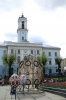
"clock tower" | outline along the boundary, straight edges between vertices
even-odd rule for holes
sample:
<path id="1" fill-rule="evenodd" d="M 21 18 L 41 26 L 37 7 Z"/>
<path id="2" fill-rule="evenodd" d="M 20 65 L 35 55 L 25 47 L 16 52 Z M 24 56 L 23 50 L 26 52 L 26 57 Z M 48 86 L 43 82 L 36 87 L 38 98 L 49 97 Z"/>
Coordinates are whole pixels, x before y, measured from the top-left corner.
<path id="1" fill-rule="evenodd" d="M 18 37 L 18 42 L 27 42 L 27 32 L 28 34 L 27 25 L 27 18 L 25 18 L 22 12 L 22 16 L 18 18 L 18 27 L 17 31 Z"/>

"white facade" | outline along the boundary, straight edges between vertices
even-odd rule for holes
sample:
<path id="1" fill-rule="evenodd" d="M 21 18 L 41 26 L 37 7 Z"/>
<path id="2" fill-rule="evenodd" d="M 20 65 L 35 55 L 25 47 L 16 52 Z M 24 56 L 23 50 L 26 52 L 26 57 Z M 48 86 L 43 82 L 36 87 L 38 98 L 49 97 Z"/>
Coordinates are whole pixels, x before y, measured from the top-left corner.
<path id="1" fill-rule="evenodd" d="M 44 51 L 48 58 L 49 59 L 47 65 L 46 64 L 47 69 L 46 73 L 50 73 L 49 72 L 50 67 L 52 69 L 52 73 L 56 73 L 57 65 L 55 63 L 55 57 L 59 56 L 60 54 L 60 48 L 51 46 L 50 47 L 46 46 L 45 48 L 41 42 L 39 43 L 31 43 L 29 42 L 27 36 L 28 36 L 27 33 L 28 35 L 27 22 L 27 18 L 23 17 L 25 16 L 23 14 L 20 18 L 19 16 L 18 23 L 18 27 L 17 31 L 18 37 L 18 42 L 12 42 L 6 41 L 4 44 L 0 45 L 0 75 L 5 75 L 5 68 L 7 68 L 3 65 L 2 61 L 2 57 L 4 53 L 10 54 L 11 53 L 15 54 L 16 56 L 16 61 L 14 65 L 15 66 L 11 66 L 14 68 L 13 72 L 17 73 L 18 63 L 19 63 L 18 59 L 18 57 L 20 61 L 23 60 L 24 56 L 26 56 L 30 54 L 32 55 L 34 59 L 40 54 L 41 54 L 42 51 Z"/>
<path id="2" fill-rule="evenodd" d="M 18 42 L 28 41 L 27 40 L 27 31 L 28 33 L 27 26 L 27 18 L 23 17 L 25 16 L 23 14 L 20 18 L 19 16 L 18 23 L 18 27 L 17 31 L 18 35 Z"/>
<path id="3" fill-rule="evenodd" d="M 46 73 L 50 74 L 49 73 L 49 70 L 52 69 L 52 72 L 50 73 L 58 73 L 57 70 L 58 66 L 55 61 L 55 58 L 58 56 L 60 56 L 60 48 L 56 47 L 43 47 L 43 49 L 42 49 L 45 53 L 48 58 L 48 61 L 46 66 L 47 68 Z"/>

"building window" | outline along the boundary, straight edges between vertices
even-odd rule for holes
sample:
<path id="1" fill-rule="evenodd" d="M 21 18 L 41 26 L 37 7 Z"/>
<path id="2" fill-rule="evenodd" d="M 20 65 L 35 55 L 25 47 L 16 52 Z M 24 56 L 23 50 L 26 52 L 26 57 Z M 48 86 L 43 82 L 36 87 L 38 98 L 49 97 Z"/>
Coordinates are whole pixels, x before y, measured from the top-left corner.
<path id="1" fill-rule="evenodd" d="M 56 58 L 55 60 L 55 65 L 57 65 Z"/>
<path id="2" fill-rule="evenodd" d="M 6 54 L 6 50 L 4 50 L 4 54 Z"/>
<path id="3" fill-rule="evenodd" d="M 17 63 L 20 63 L 20 56 L 18 56 L 17 59 Z"/>
<path id="4" fill-rule="evenodd" d="M 17 69 L 17 75 L 18 73 L 18 67 Z"/>
<path id="5" fill-rule="evenodd" d="M 33 54 L 33 50 L 31 50 L 31 54 Z"/>
<path id="6" fill-rule="evenodd" d="M 50 67 L 49 72 L 49 76 L 52 72 L 52 69 Z"/>
<path id="7" fill-rule="evenodd" d="M 18 54 L 20 54 L 20 50 L 18 48 Z"/>
<path id="8" fill-rule="evenodd" d="M 37 50 L 37 54 L 39 54 L 39 50 Z"/>
<path id="9" fill-rule="evenodd" d="M 51 52 L 49 52 L 49 56 L 51 56 Z"/>
<path id="10" fill-rule="evenodd" d="M 49 61 L 49 65 L 52 65 L 52 63 L 50 59 Z"/>
<path id="11" fill-rule="evenodd" d="M 58 72 L 58 69 L 56 69 L 56 72 Z"/>
<path id="12" fill-rule="evenodd" d="M 57 56 L 57 52 L 55 52 L 55 56 Z"/>
<path id="13" fill-rule="evenodd" d="M 13 49 L 11 49 L 11 54 L 13 54 Z"/>
<path id="14" fill-rule="evenodd" d="M 28 60 L 28 57 L 26 56 L 24 56 L 24 60 Z"/>
<path id="15" fill-rule="evenodd" d="M 22 21 L 22 29 L 24 29 L 24 21 Z"/>
<path id="16" fill-rule="evenodd" d="M 24 40 L 24 37 L 22 37 L 22 40 Z"/>

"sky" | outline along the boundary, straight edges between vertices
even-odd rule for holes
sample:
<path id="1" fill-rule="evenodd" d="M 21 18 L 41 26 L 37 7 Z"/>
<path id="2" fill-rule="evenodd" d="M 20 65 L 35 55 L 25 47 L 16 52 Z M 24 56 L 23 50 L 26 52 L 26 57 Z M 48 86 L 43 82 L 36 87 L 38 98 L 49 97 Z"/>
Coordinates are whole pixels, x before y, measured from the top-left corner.
<path id="1" fill-rule="evenodd" d="M 62 58 L 66 58 L 66 0 L 0 0 L 0 41 L 1 43 L 5 41 L 10 41 L 17 42 L 17 33 L 18 23 L 18 19 L 22 14 L 23 11 L 24 16 L 27 17 L 28 22 L 27 20 L 28 36 L 28 40 L 31 42 L 42 42 L 45 47 L 46 44 L 54 46 L 62 48 L 61 49 L 60 54 Z"/>

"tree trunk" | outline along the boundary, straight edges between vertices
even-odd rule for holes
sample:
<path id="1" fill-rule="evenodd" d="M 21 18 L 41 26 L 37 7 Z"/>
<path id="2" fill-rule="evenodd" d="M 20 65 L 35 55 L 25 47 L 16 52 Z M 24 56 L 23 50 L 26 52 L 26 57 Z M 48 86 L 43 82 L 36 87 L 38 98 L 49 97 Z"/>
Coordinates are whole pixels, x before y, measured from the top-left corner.
<path id="1" fill-rule="evenodd" d="M 60 75 L 61 71 L 60 67 L 61 68 L 60 64 L 59 66 L 58 64 L 58 70 L 59 74 L 58 77 Z"/>
<path id="2" fill-rule="evenodd" d="M 9 66 L 9 79 L 11 76 L 11 66 Z"/>
<path id="3" fill-rule="evenodd" d="M 43 74 L 45 78 L 45 67 L 43 67 Z"/>

